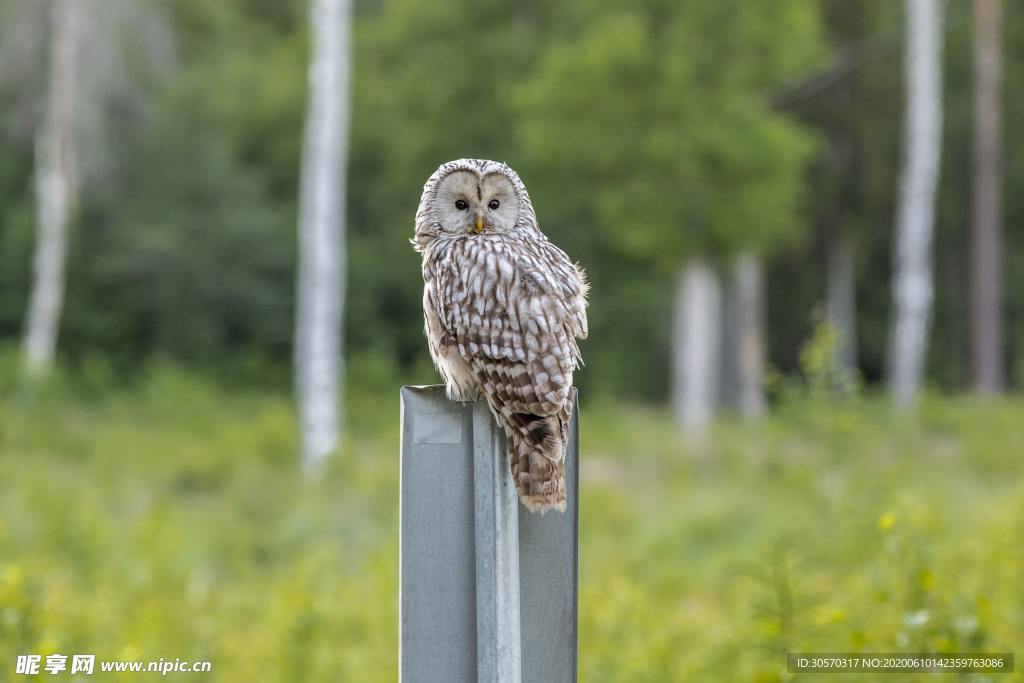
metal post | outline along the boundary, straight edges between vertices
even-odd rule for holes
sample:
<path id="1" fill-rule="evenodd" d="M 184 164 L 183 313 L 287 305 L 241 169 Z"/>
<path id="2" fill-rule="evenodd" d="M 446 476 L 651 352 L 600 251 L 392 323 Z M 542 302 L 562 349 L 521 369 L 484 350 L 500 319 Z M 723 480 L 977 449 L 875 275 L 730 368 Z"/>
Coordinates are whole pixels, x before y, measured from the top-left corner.
<path id="1" fill-rule="evenodd" d="M 487 403 L 482 400 L 473 406 L 473 429 L 476 565 L 477 644 L 478 680 L 499 683 L 521 683 L 519 542 L 518 535 L 518 498 L 504 450 L 504 440 L 500 439 Z"/>
<path id="2" fill-rule="evenodd" d="M 462 404 L 448 401 L 441 386 L 402 388 L 400 600 L 400 647 L 399 678 L 402 683 L 445 681 L 455 683 L 556 683 L 576 681 L 577 651 L 578 423 L 574 409 L 566 461 L 568 507 L 565 513 L 534 514 L 521 507 L 512 483 L 502 435 L 485 404 Z"/>

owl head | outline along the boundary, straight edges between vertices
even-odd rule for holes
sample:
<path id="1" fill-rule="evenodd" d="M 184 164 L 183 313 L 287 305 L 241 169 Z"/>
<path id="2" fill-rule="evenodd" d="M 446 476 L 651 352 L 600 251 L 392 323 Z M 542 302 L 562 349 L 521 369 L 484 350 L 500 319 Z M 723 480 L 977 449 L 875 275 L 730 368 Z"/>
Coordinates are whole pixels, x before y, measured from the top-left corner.
<path id="1" fill-rule="evenodd" d="M 535 214 L 526 189 L 516 172 L 504 163 L 487 160 L 461 159 L 442 164 L 425 183 L 416 219 L 416 232 L 413 244 L 419 252 L 435 239 L 470 239 L 474 237 L 499 234 L 511 235 L 528 233 L 539 237 Z"/>

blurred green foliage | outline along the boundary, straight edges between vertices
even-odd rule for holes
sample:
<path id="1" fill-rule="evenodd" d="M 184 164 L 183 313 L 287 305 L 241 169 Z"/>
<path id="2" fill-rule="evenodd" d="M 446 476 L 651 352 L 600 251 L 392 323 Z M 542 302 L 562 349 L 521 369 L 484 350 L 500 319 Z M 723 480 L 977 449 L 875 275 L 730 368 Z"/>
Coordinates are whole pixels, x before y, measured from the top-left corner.
<path id="1" fill-rule="evenodd" d="M 597 404 L 582 414 L 580 674 L 585 681 L 785 681 L 785 651 L 1009 651 L 1023 640 L 1021 569 L 1024 565 L 1024 469 L 1018 448 L 1024 439 L 1020 400 L 989 404 L 927 396 L 916 418 L 894 418 L 883 401 L 823 402 L 790 392 L 777 416 L 757 424 L 721 423 L 703 445 L 683 446 L 667 414 L 654 410 Z M 313 484 L 297 476 L 290 398 L 273 392 L 228 393 L 205 380 L 167 366 L 151 366 L 125 390 L 104 391 L 104 369 L 94 370 L 92 382 L 58 377 L 31 396 L 20 391 L 4 363 L 0 422 L 0 663 L 27 652 L 95 653 L 99 658 L 210 659 L 215 681 L 394 681 L 397 661 L 397 435 L 393 428 L 397 398 L 350 386 L 354 415 L 343 451 L 323 480 Z M 885 680 L 932 680 L 908 675 Z"/>
<path id="2" fill-rule="evenodd" d="M 667 3 L 653 0 L 639 3 L 606 2 L 599 13 L 587 2 L 576 8 L 574 22 L 579 28 L 553 44 L 542 54 L 534 74 L 519 87 L 517 105 L 526 153 L 556 217 L 578 233 L 589 232 L 611 253 L 631 254 L 674 273 L 684 257 L 705 253 L 725 255 L 742 248 L 765 252 L 798 236 L 796 211 L 803 165 L 811 151 L 807 134 L 790 118 L 769 108 L 769 95 L 814 63 L 819 51 L 816 7 L 805 2 L 743 3 Z M 572 185 L 576 193 L 571 202 L 561 197 L 561 185 Z M 778 31 L 790 38 L 779 42 Z"/>
<path id="3" fill-rule="evenodd" d="M 502 159 L 522 171 L 546 232 L 592 274 L 591 338 L 583 350 L 594 371 L 579 375 L 585 394 L 657 400 L 664 396 L 673 276 L 682 258 L 702 250 L 723 261 L 738 249 L 755 249 L 768 260 L 768 356 L 783 373 L 799 371 L 799 353 L 815 322 L 812 312 L 824 295 L 822 246 L 836 232 L 848 235 L 856 250 L 861 368 L 869 382 L 881 377 L 888 326 L 888 280 L 903 98 L 901 3 L 865 0 L 672 2 L 664 0 L 529 0 L 513 3 L 496 0 L 364 0 L 356 3 L 349 200 L 346 339 L 354 358 L 373 357 L 419 378 L 427 361 L 421 333 L 419 265 L 407 242 L 422 183 L 441 161 L 466 155 Z M 160 69 L 128 68 L 146 105 L 127 111 L 111 104 L 103 175 L 89 174 L 72 230 L 67 297 L 60 340 L 61 360 L 74 368 L 102 354 L 120 379 L 128 378 L 154 358 L 166 358 L 232 379 L 285 387 L 291 351 L 297 185 L 308 61 L 307 3 L 303 0 L 143 0 L 174 40 L 174 58 Z M 962 386 L 966 378 L 966 229 L 969 207 L 970 101 L 970 3 L 948 4 L 945 149 L 936 243 L 937 293 L 930 376 L 944 387 Z M 44 81 L 42 55 L 20 71 L 0 67 L 0 110 L 10 112 L 0 164 L 0 338 L 14 340 L 20 332 L 27 299 L 34 228 L 31 121 Z M 1020 234 L 1006 231 L 1008 347 L 1024 348 L 1024 285 Z M 1016 82 L 1024 65 L 1024 11 L 1009 2 L 1004 23 L 1006 83 Z M 1024 97 L 1011 87 L 1004 88 L 1007 151 L 1019 146 Z M 1024 181 L 1024 163 L 1006 154 L 1006 188 Z M 1006 226 L 1020 222 L 1024 198 L 1006 192 Z M 0 0 L 0 16 L 9 17 L 12 0 Z M 19 29 L 45 36 L 41 25 Z"/>

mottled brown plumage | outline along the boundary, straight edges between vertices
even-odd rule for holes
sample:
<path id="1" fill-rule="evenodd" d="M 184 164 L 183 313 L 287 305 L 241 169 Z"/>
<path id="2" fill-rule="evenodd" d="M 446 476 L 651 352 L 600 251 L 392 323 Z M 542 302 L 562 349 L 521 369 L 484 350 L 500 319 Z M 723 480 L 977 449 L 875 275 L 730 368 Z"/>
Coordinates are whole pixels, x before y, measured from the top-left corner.
<path id="1" fill-rule="evenodd" d="M 564 461 L 573 373 L 581 359 L 576 340 L 587 337 L 586 300 L 587 287 L 584 272 L 540 232 L 527 191 L 517 174 L 505 164 L 483 160 L 464 159 L 443 164 L 426 182 L 417 215 L 414 248 L 423 255 L 425 330 L 431 355 L 453 400 L 472 400 L 482 394 L 507 438 L 511 468 L 521 500 L 530 510 L 566 509 Z"/>

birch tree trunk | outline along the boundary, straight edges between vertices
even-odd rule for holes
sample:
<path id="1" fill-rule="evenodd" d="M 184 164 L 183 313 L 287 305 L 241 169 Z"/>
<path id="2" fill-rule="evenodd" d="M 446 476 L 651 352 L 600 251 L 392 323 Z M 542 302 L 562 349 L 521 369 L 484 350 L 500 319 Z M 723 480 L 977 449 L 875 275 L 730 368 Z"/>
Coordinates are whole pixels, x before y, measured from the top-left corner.
<path id="1" fill-rule="evenodd" d="M 744 252 L 736 257 L 722 297 L 722 319 L 720 397 L 722 405 L 746 418 L 762 416 L 764 409 L 763 382 L 764 357 L 763 274 L 760 259 L 751 252 Z"/>
<path id="2" fill-rule="evenodd" d="M 920 388 L 927 349 L 927 340 L 933 293 L 931 253 L 936 188 L 940 162 L 942 127 L 941 97 L 942 9 L 941 0 L 907 0 L 905 67 L 907 101 L 904 122 L 903 164 L 895 240 L 893 293 L 894 299 L 894 322 L 891 334 L 889 356 L 890 392 L 895 405 L 906 408 L 915 401 Z"/>
<path id="3" fill-rule="evenodd" d="M 736 292 L 736 305 L 738 340 L 738 408 L 741 415 L 747 419 L 762 416 L 765 406 L 763 388 L 764 358 L 764 286 L 763 269 L 760 259 L 752 253 L 746 252 L 739 255 L 734 265 L 733 274 Z"/>
<path id="4" fill-rule="evenodd" d="M 855 272 L 852 247 L 847 237 L 837 231 L 829 236 L 827 247 L 827 273 L 826 312 L 828 323 L 835 328 L 837 335 L 836 359 L 840 368 L 847 373 L 855 372 L 857 365 L 856 328 L 856 305 Z"/>
<path id="5" fill-rule="evenodd" d="M 1001 202 L 1001 40 L 1000 36 L 1001 0 L 974 0 L 974 151 L 971 286 L 974 383 L 977 391 L 983 394 L 996 394 L 1004 388 L 1004 374 L 1001 307 L 1001 253 L 1002 249 Z"/>
<path id="6" fill-rule="evenodd" d="M 76 56 L 80 33 L 81 20 L 79 3 L 75 0 L 55 0 L 50 11 L 50 61 L 44 118 L 35 139 L 35 186 L 37 198 L 37 237 L 35 246 L 33 280 L 24 331 L 23 348 L 26 371 L 32 376 L 37 376 L 51 369 L 55 354 L 64 295 L 68 224 L 78 193 L 77 155 L 75 134 L 76 82 Z"/>
<path id="7" fill-rule="evenodd" d="M 674 411 L 681 429 L 689 436 L 698 437 L 705 431 L 712 417 L 719 393 L 721 309 L 721 295 L 718 277 L 714 269 L 702 259 L 695 259 L 684 265 L 677 282 L 672 340 L 672 391 Z"/>
<path id="8" fill-rule="evenodd" d="M 718 408 L 738 413 L 740 409 L 741 379 L 740 360 L 741 326 L 738 284 L 734 268 L 722 281 L 721 305 L 720 312 L 721 322 L 719 356 L 718 397 Z"/>
<path id="9" fill-rule="evenodd" d="M 296 385 L 301 432 L 303 467 L 309 475 L 318 472 L 339 441 L 341 356 L 345 258 L 344 244 L 345 188 L 349 119 L 351 31 L 351 0 L 312 0 L 310 14 L 312 37 L 312 56 L 309 73 L 309 95 L 301 176 L 297 310 L 295 342 Z"/>

